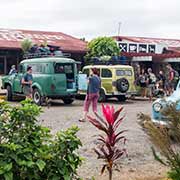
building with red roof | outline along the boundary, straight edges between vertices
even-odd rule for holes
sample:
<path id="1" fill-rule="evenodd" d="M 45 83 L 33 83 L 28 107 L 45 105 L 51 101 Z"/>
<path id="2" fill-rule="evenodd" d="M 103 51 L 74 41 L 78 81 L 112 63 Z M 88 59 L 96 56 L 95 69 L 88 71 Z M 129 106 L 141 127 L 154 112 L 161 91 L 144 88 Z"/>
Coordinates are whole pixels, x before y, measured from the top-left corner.
<path id="1" fill-rule="evenodd" d="M 75 59 L 76 60 L 82 60 L 87 51 L 87 44 L 86 42 L 66 34 L 59 32 L 34 31 L 30 30 L 25 30 L 5 29 L 0 29 L 0 74 L 5 74 L 9 71 L 10 67 L 14 64 L 17 65 L 22 58 L 21 42 L 25 39 L 31 39 L 32 42 L 39 45 L 43 43 L 47 43 L 48 45 L 61 47 L 60 48 L 62 52 L 70 54 L 71 58 Z"/>
<path id="2" fill-rule="evenodd" d="M 140 37 L 122 36 L 114 36 L 113 38 L 116 40 L 121 51 L 121 55 L 125 57 L 127 62 L 131 63 L 139 63 L 141 67 L 148 68 L 148 67 L 152 67 L 155 71 L 159 71 L 165 63 L 171 63 L 179 72 L 180 70 L 180 39 L 175 39 L 155 38 Z"/>

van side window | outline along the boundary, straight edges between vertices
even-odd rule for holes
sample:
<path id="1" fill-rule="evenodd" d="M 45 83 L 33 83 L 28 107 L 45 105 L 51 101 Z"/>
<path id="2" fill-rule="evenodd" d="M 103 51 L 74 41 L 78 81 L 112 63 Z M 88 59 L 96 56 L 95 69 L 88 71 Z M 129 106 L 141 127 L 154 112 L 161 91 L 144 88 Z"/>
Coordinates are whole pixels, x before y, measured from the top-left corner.
<path id="1" fill-rule="evenodd" d="M 116 70 L 116 75 L 119 76 L 132 76 L 132 71 L 130 70 Z"/>
<path id="2" fill-rule="evenodd" d="M 87 74 L 87 78 L 89 75 L 89 69 L 84 69 L 83 72 L 83 74 Z"/>
<path id="3" fill-rule="evenodd" d="M 18 68 L 18 72 L 21 73 L 23 72 L 23 65 L 21 63 Z"/>
<path id="4" fill-rule="evenodd" d="M 112 72 L 108 69 L 102 69 L 101 73 L 101 77 L 104 78 L 112 78 Z"/>
<path id="5" fill-rule="evenodd" d="M 44 64 L 33 64 L 29 65 L 32 67 L 32 73 L 34 74 L 38 74 L 43 73 L 45 68 Z"/>

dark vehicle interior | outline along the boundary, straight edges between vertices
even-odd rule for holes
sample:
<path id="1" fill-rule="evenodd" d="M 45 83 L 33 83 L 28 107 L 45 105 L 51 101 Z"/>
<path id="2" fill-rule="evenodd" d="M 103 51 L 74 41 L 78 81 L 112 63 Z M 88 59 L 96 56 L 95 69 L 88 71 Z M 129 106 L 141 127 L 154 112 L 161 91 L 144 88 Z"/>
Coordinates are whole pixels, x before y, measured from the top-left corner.
<path id="1" fill-rule="evenodd" d="M 73 83 L 75 82 L 74 73 L 74 64 L 68 64 L 56 63 L 55 66 L 55 73 L 58 74 L 66 74 L 67 84 L 67 89 L 72 89 L 73 87 Z"/>

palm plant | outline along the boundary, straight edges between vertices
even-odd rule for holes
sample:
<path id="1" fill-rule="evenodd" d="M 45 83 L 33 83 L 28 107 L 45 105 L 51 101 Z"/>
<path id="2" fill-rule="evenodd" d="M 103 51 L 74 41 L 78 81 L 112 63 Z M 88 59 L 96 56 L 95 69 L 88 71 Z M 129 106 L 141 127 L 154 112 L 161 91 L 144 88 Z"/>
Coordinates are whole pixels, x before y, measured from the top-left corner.
<path id="1" fill-rule="evenodd" d="M 21 47 L 24 53 L 27 53 L 30 49 L 32 46 L 32 41 L 28 39 L 24 39 L 21 43 Z"/>

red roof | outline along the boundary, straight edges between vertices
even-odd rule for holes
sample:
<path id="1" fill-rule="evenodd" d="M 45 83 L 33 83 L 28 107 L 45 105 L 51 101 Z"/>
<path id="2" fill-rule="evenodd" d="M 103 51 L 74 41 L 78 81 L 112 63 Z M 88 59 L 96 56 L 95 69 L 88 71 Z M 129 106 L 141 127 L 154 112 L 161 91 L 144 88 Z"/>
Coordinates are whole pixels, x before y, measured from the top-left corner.
<path id="1" fill-rule="evenodd" d="M 114 38 L 117 40 L 126 40 L 138 43 L 143 43 L 162 44 L 167 45 L 169 47 L 180 47 L 180 39 L 173 39 L 159 38 L 155 38 L 141 37 L 125 36 L 115 36 Z"/>
<path id="2" fill-rule="evenodd" d="M 13 48 L 17 49 L 21 48 L 21 42 L 25 39 L 31 39 L 34 44 L 40 44 L 44 42 L 47 42 L 47 44 L 61 47 L 62 50 L 66 52 L 83 52 L 85 53 L 87 51 L 86 46 L 87 48 L 87 43 L 83 41 L 66 34 L 59 32 L 52 32 L 40 31 L 24 30 L 4 29 L 0 29 L 0 48 L 9 48 L 9 49 Z"/>
<path id="3" fill-rule="evenodd" d="M 121 54 L 125 55 L 129 57 L 138 56 L 150 56 L 158 58 L 173 58 L 180 57 L 180 39 L 175 39 L 157 38 L 140 37 L 126 36 L 114 36 L 113 38 L 119 41 L 125 40 L 137 43 L 145 43 L 156 44 L 160 44 L 165 46 L 169 48 L 168 49 L 169 52 L 164 54 L 160 54 L 146 53 L 123 53 Z"/>

